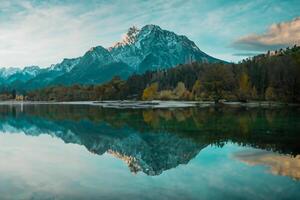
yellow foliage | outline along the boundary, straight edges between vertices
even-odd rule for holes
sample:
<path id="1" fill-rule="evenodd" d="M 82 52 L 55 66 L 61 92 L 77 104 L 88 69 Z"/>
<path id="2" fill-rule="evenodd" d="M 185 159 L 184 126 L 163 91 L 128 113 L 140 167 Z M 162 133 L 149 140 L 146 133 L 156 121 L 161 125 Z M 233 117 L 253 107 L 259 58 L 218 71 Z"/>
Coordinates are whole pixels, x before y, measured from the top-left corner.
<path id="1" fill-rule="evenodd" d="M 184 95 L 186 92 L 187 91 L 184 83 L 183 82 L 179 82 L 178 81 L 177 86 L 174 91 L 175 94 L 177 99 L 181 99 L 185 96 Z"/>
<path id="2" fill-rule="evenodd" d="M 193 94 L 195 98 L 199 97 L 201 93 L 202 86 L 200 80 L 196 80 L 196 81 L 193 86 L 192 90 L 192 94 Z"/>
<path id="3" fill-rule="evenodd" d="M 142 99 L 145 100 L 152 100 L 157 96 L 158 84 L 159 83 L 152 83 L 150 86 L 144 89 Z"/>
<path id="4" fill-rule="evenodd" d="M 170 100 L 174 98 L 173 92 L 170 90 L 163 90 L 159 92 L 159 99 L 164 100 Z"/>
<path id="5" fill-rule="evenodd" d="M 245 73 L 244 73 L 240 76 L 239 85 L 239 99 L 243 101 L 246 101 L 250 95 L 251 85 L 248 75 Z"/>

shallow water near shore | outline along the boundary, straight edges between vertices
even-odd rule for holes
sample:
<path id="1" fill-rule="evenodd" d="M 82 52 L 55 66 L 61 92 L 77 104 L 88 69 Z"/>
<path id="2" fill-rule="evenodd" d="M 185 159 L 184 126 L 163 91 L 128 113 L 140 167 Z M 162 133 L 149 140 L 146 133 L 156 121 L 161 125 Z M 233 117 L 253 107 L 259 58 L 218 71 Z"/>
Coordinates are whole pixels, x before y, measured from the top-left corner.
<path id="1" fill-rule="evenodd" d="M 300 108 L 261 108 L 207 107 L 139 109 L 116 109 L 87 105 L 23 104 L 25 105 L 13 104 L 9 105 L 0 105 L 0 189 L 1 199 L 266 199 L 300 199 Z"/>

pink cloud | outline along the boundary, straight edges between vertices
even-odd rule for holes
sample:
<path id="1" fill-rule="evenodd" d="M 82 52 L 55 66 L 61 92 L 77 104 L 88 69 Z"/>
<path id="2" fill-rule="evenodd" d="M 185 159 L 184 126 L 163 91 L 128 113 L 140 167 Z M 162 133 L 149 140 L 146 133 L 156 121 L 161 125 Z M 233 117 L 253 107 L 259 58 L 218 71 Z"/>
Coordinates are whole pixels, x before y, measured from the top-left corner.
<path id="1" fill-rule="evenodd" d="M 243 50 L 255 50 L 259 51 L 272 50 L 280 48 L 288 47 L 289 46 L 300 45 L 300 16 L 290 21 L 284 22 L 271 25 L 265 33 L 261 34 L 252 34 L 244 36 L 235 41 L 232 46 L 235 48 Z"/>

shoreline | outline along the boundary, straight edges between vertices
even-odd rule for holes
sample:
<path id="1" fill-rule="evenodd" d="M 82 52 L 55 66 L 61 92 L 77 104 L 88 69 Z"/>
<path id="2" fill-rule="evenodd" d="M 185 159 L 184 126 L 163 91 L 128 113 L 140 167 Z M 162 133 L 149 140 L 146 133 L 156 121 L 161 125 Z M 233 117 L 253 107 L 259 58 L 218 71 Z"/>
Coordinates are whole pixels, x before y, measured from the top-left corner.
<path id="1" fill-rule="evenodd" d="M 82 105 L 99 106 L 105 108 L 128 109 L 132 109 L 155 108 L 174 108 L 203 107 L 223 106 L 234 107 L 247 107 L 251 108 L 260 107 L 266 108 L 270 107 L 299 107 L 300 104 L 292 103 L 272 102 L 264 101 L 240 102 L 220 102 L 220 104 L 216 104 L 212 101 L 162 101 L 158 100 L 148 101 L 123 100 L 115 100 L 113 101 L 71 101 L 65 102 L 43 101 L 0 101 L 0 105 Z"/>

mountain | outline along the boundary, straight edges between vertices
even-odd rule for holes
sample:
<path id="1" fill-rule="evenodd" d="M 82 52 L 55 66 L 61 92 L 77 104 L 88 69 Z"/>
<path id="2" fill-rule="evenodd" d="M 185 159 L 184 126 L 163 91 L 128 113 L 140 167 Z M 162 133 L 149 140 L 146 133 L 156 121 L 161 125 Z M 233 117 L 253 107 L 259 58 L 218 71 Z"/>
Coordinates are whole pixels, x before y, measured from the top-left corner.
<path id="1" fill-rule="evenodd" d="M 53 80 L 51 84 L 54 85 L 60 84 L 69 85 L 77 83 L 84 84 L 89 84 L 102 83 L 110 80 L 113 76 L 118 75 L 123 78 L 127 78 L 133 72 L 129 66 L 124 63 L 120 61 L 116 61 L 113 57 L 108 50 L 101 46 L 96 47 L 92 48 L 87 52 L 85 54 L 73 68 L 68 72 L 60 76 Z"/>
<path id="2" fill-rule="evenodd" d="M 0 68 L 0 76 L 3 80 L 4 79 L 11 76 L 12 75 L 22 70 L 18 69 L 20 68 L 15 68 L 11 67 L 13 68 Z"/>
<path id="3" fill-rule="evenodd" d="M 58 77 L 62 76 L 67 73 L 71 71 L 79 62 L 81 58 L 79 57 L 80 58 L 67 59 L 65 58 L 61 63 L 53 65 L 48 68 L 44 69 L 42 72 L 32 79 L 28 81 L 25 85 L 25 86 L 27 90 L 31 90 L 44 87 L 49 85 L 51 83 Z"/>
<path id="4" fill-rule="evenodd" d="M 41 69 L 37 66 L 29 66 L 27 67 L 26 67 L 22 70 L 17 71 L 9 76 L 6 80 L 7 81 L 5 82 L 12 83 L 16 81 L 25 82 L 37 76 L 41 71 Z"/>
<path id="5" fill-rule="evenodd" d="M 203 52 L 190 40 L 185 36 L 178 35 L 173 32 L 161 29 L 159 26 L 151 25 L 146 25 L 140 30 L 135 27 L 130 28 L 128 32 L 124 37 L 123 41 L 119 42 L 115 45 L 109 49 L 114 58 L 127 64 L 132 67 L 139 72 L 144 72 L 147 70 L 152 70 L 160 68 L 167 68 L 175 66 L 179 64 L 183 64 L 190 63 L 195 61 L 206 62 L 223 62 L 208 55 Z"/>
<path id="6" fill-rule="evenodd" d="M 42 72 L 42 70 L 40 67 L 36 66 L 28 66 L 22 69 L 16 68 L 4 68 L 0 69 L 0 85 L 5 86 L 8 88 L 13 88 L 18 90 L 22 90 L 23 85 L 29 81 L 30 80 L 34 78 Z"/>
<path id="7" fill-rule="evenodd" d="M 0 68 L 0 84 L 3 85 L 4 85 L 7 79 L 11 76 L 20 71 L 22 71 L 18 68 L 13 68 L 13 67 L 11 68 Z"/>
<path id="8" fill-rule="evenodd" d="M 129 28 L 122 41 L 107 49 L 101 46 L 97 46 L 92 48 L 81 57 L 70 59 L 64 59 L 62 62 L 43 69 L 36 66 L 30 67 L 26 67 L 22 70 L 15 68 L 4 68 L 0 69 L 0 86 L 8 88 L 13 88 L 19 90 L 32 90 L 58 84 L 66 85 L 79 84 L 94 84 L 101 83 L 111 80 L 115 75 L 125 79 L 133 73 L 143 73 L 148 70 L 154 70 L 173 67 L 179 64 L 191 63 L 195 61 L 209 63 L 224 62 L 206 54 L 199 49 L 194 42 L 190 40 L 185 36 L 178 35 L 173 32 L 167 31 L 155 25 L 147 25 L 140 29 L 135 27 Z"/>

